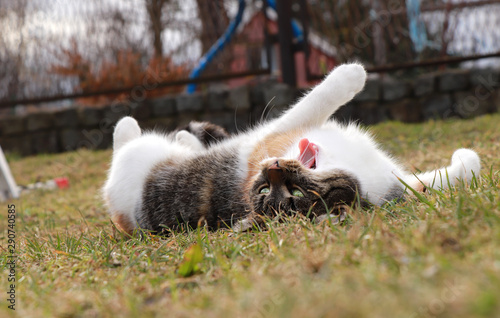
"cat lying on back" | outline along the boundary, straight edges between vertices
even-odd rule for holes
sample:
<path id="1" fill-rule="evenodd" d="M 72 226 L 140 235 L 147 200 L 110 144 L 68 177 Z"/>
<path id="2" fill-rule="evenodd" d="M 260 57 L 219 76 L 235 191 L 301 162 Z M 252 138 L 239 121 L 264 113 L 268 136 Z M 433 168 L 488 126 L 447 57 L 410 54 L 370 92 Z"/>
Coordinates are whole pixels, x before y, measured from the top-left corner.
<path id="1" fill-rule="evenodd" d="M 278 213 L 299 213 L 318 219 L 343 213 L 345 207 L 355 205 L 361 199 L 377 206 L 402 197 L 406 187 L 400 180 L 420 192 L 428 188 L 445 188 L 456 183 L 458 179 L 471 180 L 480 170 L 480 159 L 473 150 L 459 149 L 453 154 L 450 167 L 415 175 L 408 172 L 392 158 L 381 150 L 370 135 L 355 124 L 343 125 L 327 119 L 340 107 L 352 99 L 364 86 L 366 74 L 362 66 L 357 64 L 346 64 L 338 67 L 296 104 L 278 118 L 263 124 L 249 131 L 229 138 L 224 134 L 217 135 L 219 142 L 210 145 L 206 138 L 214 127 L 193 123 L 192 129 L 178 131 L 167 135 L 154 132 L 142 132 L 136 121 L 130 117 L 121 118 L 114 131 L 113 159 L 103 194 L 113 222 L 125 232 L 131 233 L 137 228 L 155 231 L 188 225 L 192 228 L 204 223 L 213 229 L 223 226 L 232 226 L 240 230 L 250 227 L 256 215 L 274 215 Z"/>

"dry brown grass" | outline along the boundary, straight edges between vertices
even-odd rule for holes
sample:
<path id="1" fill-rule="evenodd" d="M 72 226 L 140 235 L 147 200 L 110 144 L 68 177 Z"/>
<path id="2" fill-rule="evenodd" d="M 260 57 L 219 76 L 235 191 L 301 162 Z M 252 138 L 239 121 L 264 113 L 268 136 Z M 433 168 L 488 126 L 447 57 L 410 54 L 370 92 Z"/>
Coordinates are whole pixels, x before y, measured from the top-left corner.
<path id="1" fill-rule="evenodd" d="M 346 225 L 313 224 L 300 218 L 292 218 L 282 223 L 270 221 L 268 230 L 237 234 L 226 231 L 208 233 L 204 230 L 176 234 L 169 238 L 148 237 L 143 240 L 125 240 L 115 233 L 97 193 L 104 180 L 110 155 L 109 151 L 89 151 L 11 159 L 11 167 L 19 185 L 60 176 L 69 176 L 71 188 L 66 190 L 33 192 L 9 203 L 17 206 L 17 252 L 16 313 L 21 317 L 306 317 L 494 317 L 500 314 L 500 197 L 499 169 L 500 114 L 466 121 L 436 122 L 414 125 L 387 123 L 373 127 L 384 147 L 416 169 L 424 170 L 447 164 L 454 149 L 461 147 L 473 147 L 482 157 L 484 168 L 480 179 L 471 187 L 460 186 L 453 190 L 428 194 L 424 203 L 411 198 L 406 202 L 363 211 L 354 211 Z M 191 276 L 185 277 L 178 270 L 184 264 L 186 251 L 195 244 L 201 247 L 201 260 Z M 5 292 L 1 301 L 0 316 L 14 314 L 7 307 Z M 0 216 L 1 228 L 5 241 L 7 206 L 4 202 L 4 212 Z M 0 290 L 8 288 L 7 271 L 3 266 L 3 277 Z M 7 258 L 3 249 L 1 261 L 4 266 Z"/>

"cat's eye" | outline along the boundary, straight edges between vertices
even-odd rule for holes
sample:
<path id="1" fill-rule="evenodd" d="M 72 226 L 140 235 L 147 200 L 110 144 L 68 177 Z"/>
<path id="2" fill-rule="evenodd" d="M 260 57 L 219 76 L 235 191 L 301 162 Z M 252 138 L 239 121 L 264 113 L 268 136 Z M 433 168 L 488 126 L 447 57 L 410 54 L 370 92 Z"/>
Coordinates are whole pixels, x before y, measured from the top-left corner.
<path id="1" fill-rule="evenodd" d="M 262 194 L 268 194 L 270 192 L 270 188 L 268 187 L 264 187 L 260 189 L 259 193 Z"/>
<path id="2" fill-rule="evenodd" d="M 292 191 L 292 195 L 298 197 L 304 197 L 304 195 L 302 191 L 298 189 L 293 189 Z"/>

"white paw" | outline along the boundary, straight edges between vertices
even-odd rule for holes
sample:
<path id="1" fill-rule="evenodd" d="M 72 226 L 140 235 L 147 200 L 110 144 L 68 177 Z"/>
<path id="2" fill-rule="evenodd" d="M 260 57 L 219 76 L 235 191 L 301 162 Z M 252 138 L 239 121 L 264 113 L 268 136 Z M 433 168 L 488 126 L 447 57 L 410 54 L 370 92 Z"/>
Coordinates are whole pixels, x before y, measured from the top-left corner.
<path id="1" fill-rule="evenodd" d="M 252 229 L 254 225 L 254 220 L 251 218 L 246 218 L 237 222 L 232 228 L 234 232 L 243 232 Z"/>
<path id="2" fill-rule="evenodd" d="M 365 84 L 367 76 L 366 72 L 362 65 L 353 63 L 354 64 L 344 64 L 337 67 L 331 72 L 325 80 L 328 86 L 334 87 L 341 85 L 341 89 L 354 95 L 362 90 Z"/>
<path id="3" fill-rule="evenodd" d="M 113 148 L 115 151 L 131 140 L 132 140 L 141 136 L 141 130 L 137 122 L 134 118 L 128 116 L 121 119 L 117 124 L 114 131 L 113 136 Z"/>
<path id="4" fill-rule="evenodd" d="M 321 215 L 316 218 L 316 223 L 328 222 L 329 221 L 333 224 L 338 224 L 342 222 L 346 219 L 346 213 L 342 213 L 339 215 L 329 214 L 325 214 Z"/>
<path id="5" fill-rule="evenodd" d="M 188 147 L 196 151 L 203 150 L 204 148 L 203 144 L 200 141 L 200 140 L 186 130 L 180 130 L 176 135 L 176 141 L 180 144 Z"/>
<path id="6" fill-rule="evenodd" d="M 466 174 L 468 175 L 473 173 L 477 176 L 479 176 L 480 168 L 480 159 L 476 152 L 470 149 L 461 148 L 455 151 L 452 157 L 452 166 L 462 167 Z"/>

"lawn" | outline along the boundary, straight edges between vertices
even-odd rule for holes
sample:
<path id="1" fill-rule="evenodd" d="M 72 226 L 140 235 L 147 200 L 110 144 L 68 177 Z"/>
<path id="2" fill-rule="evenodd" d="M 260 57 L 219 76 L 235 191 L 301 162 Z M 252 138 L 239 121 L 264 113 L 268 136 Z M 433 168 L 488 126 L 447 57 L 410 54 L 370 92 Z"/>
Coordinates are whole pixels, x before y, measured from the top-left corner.
<path id="1" fill-rule="evenodd" d="M 66 175 L 71 183 L 70 189 L 30 192 L 19 199 L 4 203 L 0 216 L 2 277 L 0 281 L 0 316 L 41 317 L 350 317 L 500 317 L 500 127 L 500 115 L 489 115 L 469 120 L 436 121 L 419 124 L 383 123 L 372 128 L 382 145 L 414 171 L 431 169 L 448 164 L 454 149 L 471 146 L 480 154 L 483 168 L 481 175 L 471 187 L 459 186 L 449 191 L 428 193 L 420 200 L 409 196 L 407 201 L 368 210 L 354 210 L 344 225 L 316 224 L 300 218 L 289 218 L 285 222 L 269 221 L 268 230 L 236 233 L 226 230 L 208 232 L 204 229 L 174 234 L 168 238 L 148 236 L 141 240 L 123 238 L 113 227 L 99 197 L 99 190 L 105 179 L 111 152 L 82 150 L 69 153 L 22 158 L 9 155 L 10 167 L 19 185 Z M 7 234 L 8 203 L 16 207 L 16 263 L 15 312 L 9 309 L 6 300 L 9 296 Z"/>

